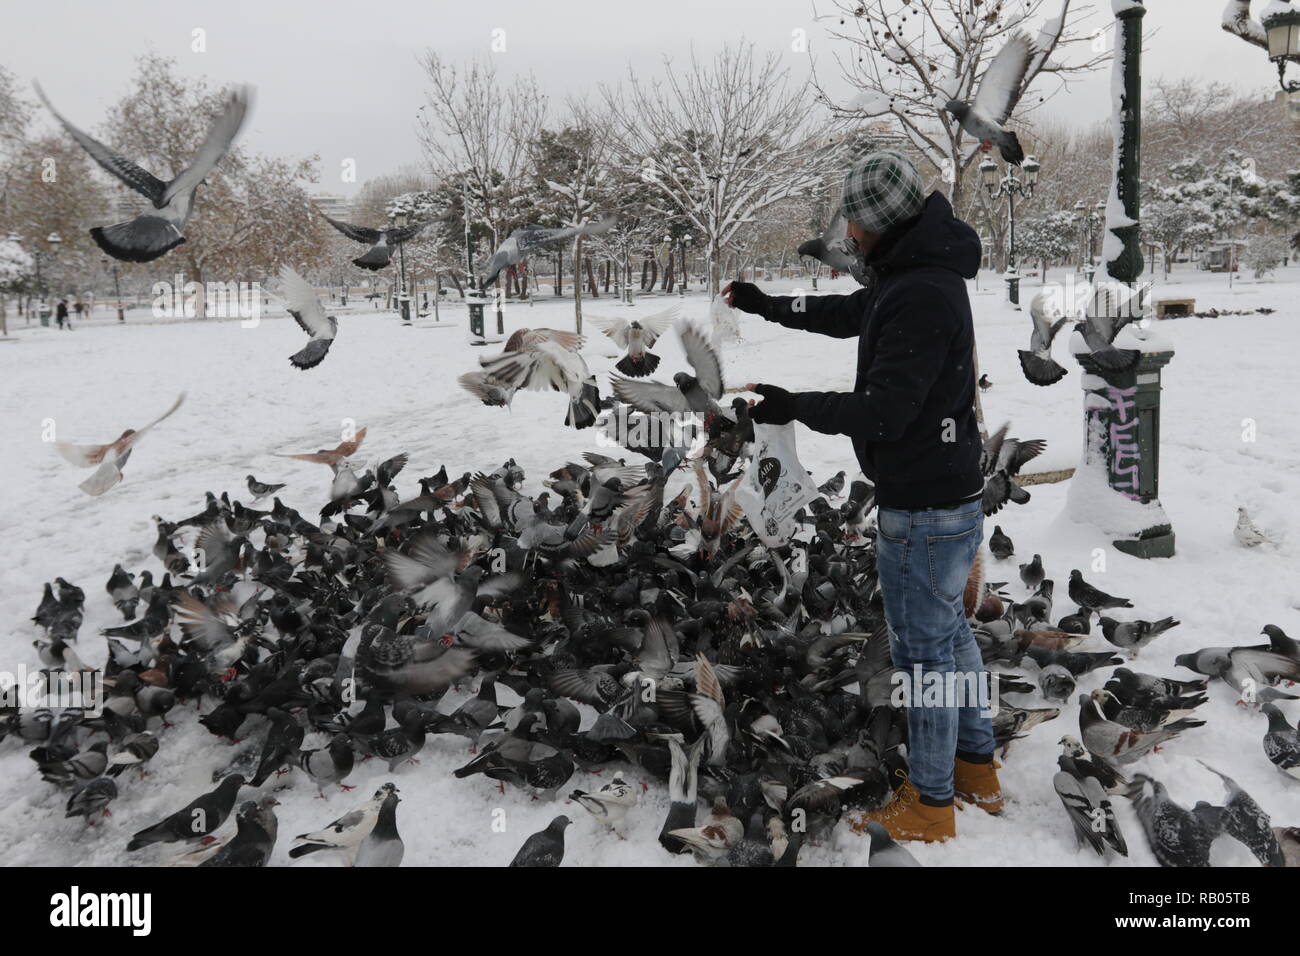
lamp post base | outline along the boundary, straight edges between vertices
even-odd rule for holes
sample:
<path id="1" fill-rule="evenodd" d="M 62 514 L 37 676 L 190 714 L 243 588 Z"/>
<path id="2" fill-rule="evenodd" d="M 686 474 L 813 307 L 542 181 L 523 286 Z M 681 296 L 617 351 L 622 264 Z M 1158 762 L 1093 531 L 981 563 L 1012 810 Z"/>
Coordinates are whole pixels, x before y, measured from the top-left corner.
<path id="1" fill-rule="evenodd" d="M 1018 309 L 1020 305 L 1019 290 L 1020 279 L 1018 275 L 1010 275 L 1006 277 L 1008 301 Z"/>
<path id="2" fill-rule="evenodd" d="M 1171 557 L 1175 554 L 1175 536 L 1169 524 L 1155 526 L 1140 532 L 1136 537 L 1115 539 L 1112 544 L 1120 552 L 1145 559 Z"/>

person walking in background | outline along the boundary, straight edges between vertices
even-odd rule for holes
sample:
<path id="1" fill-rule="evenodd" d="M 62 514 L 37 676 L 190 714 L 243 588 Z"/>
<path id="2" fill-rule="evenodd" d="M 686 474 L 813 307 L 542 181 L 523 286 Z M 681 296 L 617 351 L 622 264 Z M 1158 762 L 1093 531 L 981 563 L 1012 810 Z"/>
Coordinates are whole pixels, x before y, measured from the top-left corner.
<path id="1" fill-rule="evenodd" d="M 58 302 L 56 309 L 56 320 L 59 329 L 64 329 L 68 321 L 68 309 L 66 297 L 61 297 Z"/>
<path id="2" fill-rule="evenodd" d="M 887 150 L 868 154 L 847 173 L 841 202 L 849 233 L 872 278 L 867 287 L 848 295 L 768 296 L 751 283 L 734 282 L 722 291 L 729 305 L 787 327 L 842 338 L 858 337 L 856 384 L 852 392 L 792 392 L 766 383 L 748 386 L 763 398 L 751 411 L 756 423 L 783 424 L 795 420 L 821 433 L 850 435 L 861 470 L 874 483 L 878 509 L 877 564 L 893 659 L 904 680 L 909 735 L 907 776 L 889 804 L 853 823 L 857 830 L 876 820 L 896 839 L 934 841 L 955 837 L 954 795 L 996 814 L 1003 804 L 993 753 L 989 679 L 963 610 L 963 592 L 982 538 L 980 435 L 975 416 L 974 333 L 965 280 L 975 276 L 982 256 L 976 231 L 955 217 L 947 197 L 937 191 L 925 197 L 920 175 L 905 155 Z M 944 692 L 937 703 L 919 692 L 937 679 Z"/>
<path id="3" fill-rule="evenodd" d="M 81 320 L 85 311 L 85 304 L 79 295 L 74 304 L 73 308 L 79 323 Z M 71 328 L 71 322 L 69 322 L 69 328 Z"/>

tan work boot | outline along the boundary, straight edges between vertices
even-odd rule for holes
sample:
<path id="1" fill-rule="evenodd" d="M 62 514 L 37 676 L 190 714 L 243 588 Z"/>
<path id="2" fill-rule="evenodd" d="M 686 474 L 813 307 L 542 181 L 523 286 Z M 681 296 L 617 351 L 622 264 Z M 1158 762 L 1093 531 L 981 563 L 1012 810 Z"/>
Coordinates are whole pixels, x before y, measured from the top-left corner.
<path id="1" fill-rule="evenodd" d="M 894 840 L 901 841 L 919 840 L 926 842 L 936 842 L 956 837 L 954 805 L 935 807 L 921 803 L 919 791 L 907 780 L 895 793 L 889 804 L 877 810 L 864 812 L 855 820 L 850 820 L 850 825 L 856 832 L 864 832 L 868 823 L 875 821 L 884 826 Z"/>
<path id="2" fill-rule="evenodd" d="M 955 761 L 954 772 L 954 788 L 957 798 L 968 803 L 973 803 L 990 814 L 999 814 L 1003 808 L 1003 796 L 996 771 L 1002 766 L 995 760 L 988 763 L 970 763 L 958 757 Z"/>

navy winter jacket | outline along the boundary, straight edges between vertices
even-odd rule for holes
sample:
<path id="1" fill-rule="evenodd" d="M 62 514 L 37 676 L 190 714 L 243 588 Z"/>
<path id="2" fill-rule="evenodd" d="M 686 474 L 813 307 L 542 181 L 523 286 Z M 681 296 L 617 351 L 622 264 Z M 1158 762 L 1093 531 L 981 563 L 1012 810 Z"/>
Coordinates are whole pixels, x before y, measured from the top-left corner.
<path id="1" fill-rule="evenodd" d="M 818 432 L 850 435 L 862 472 L 875 483 L 878 506 L 911 509 L 949 505 L 976 495 L 983 485 L 979 466 L 981 443 L 973 406 L 976 386 L 973 324 L 965 280 L 975 275 L 981 260 L 981 244 L 972 227 L 955 218 L 950 202 L 937 191 L 929 196 L 920 215 L 911 223 L 886 231 L 867 261 L 877 277 L 871 286 L 848 295 L 792 297 L 772 297 L 765 317 L 786 326 L 841 338 L 858 337 L 857 374 L 853 392 L 804 392 L 794 395 L 797 420 Z"/>

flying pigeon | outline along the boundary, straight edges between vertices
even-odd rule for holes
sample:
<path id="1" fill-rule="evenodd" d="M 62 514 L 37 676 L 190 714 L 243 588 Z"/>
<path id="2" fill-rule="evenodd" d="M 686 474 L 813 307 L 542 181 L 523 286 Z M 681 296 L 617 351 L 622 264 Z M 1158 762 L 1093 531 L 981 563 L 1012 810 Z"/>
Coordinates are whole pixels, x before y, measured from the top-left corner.
<path id="1" fill-rule="evenodd" d="M 566 423 L 580 429 L 594 425 L 599 407 L 599 396 L 594 379 L 579 351 L 581 337 L 573 333 L 547 329 L 519 329 L 507 341 L 505 351 L 495 356 L 483 356 L 479 360 L 488 382 L 507 390 L 511 396 L 518 390 L 553 390 L 568 393 L 570 400 Z"/>
<path id="2" fill-rule="evenodd" d="M 680 307 L 674 306 L 661 312 L 638 319 L 611 318 L 607 319 L 592 317 L 592 321 L 616 344 L 627 353 L 615 366 L 618 371 L 634 378 L 644 377 L 654 372 L 660 363 L 660 357 L 648 351 L 656 342 L 676 321 L 680 314 Z"/>
<path id="3" fill-rule="evenodd" d="M 944 108 L 957 119 L 961 127 L 981 143 L 981 151 L 987 152 L 996 144 L 1004 161 L 1017 166 L 1023 162 L 1025 155 L 1015 133 L 1003 126 L 1010 117 L 1035 50 L 1026 34 L 1017 30 L 1009 36 L 984 73 L 973 101 L 969 103 L 951 98 Z"/>
<path id="4" fill-rule="evenodd" d="M 614 225 L 618 219 L 612 216 L 579 226 L 548 228 L 537 226 L 526 226 L 516 230 L 496 249 L 486 266 L 486 275 L 479 288 L 484 288 L 496 281 L 502 270 L 517 265 L 539 250 L 555 246 L 577 236 L 592 236 L 602 234 Z"/>
<path id="5" fill-rule="evenodd" d="M 717 354 L 699 330 L 689 327 L 679 333 L 686 356 L 694 371 L 694 375 L 683 372 L 675 373 L 672 385 L 653 380 L 641 381 L 611 375 L 615 395 L 622 401 L 645 413 L 668 412 L 684 413 L 693 411 L 708 416 L 719 414 L 718 400 L 722 397 L 724 386 L 720 362 Z"/>
<path id="6" fill-rule="evenodd" d="M 357 242 L 372 246 L 363 255 L 353 260 L 353 264 L 360 268 L 371 271 L 377 271 L 391 264 L 392 248 L 412 239 L 429 224 L 429 221 L 418 222 L 401 227 L 390 227 L 386 229 L 376 229 L 354 225 L 336 220 L 321 212 L 322 217 L 341 234 Z"/>
<path id="7" fill-rule="evenodd" d="M 186 397 L 183 391 L 172 406 L 162 415 L 140 429 L 127 429 L 113 442 L 101 445 L 79 445 L 61 441 L 53 443 L 56 452 L 68 462 L 79 467 L 99 466 L 93 474 L 78 486 L 83 492 L 92 496 L 102 495 L 122 480 L 122 468 L 129 458 L 135 444 L 144 434 L 178 410 Z"/>
<path id="8" fill-rule="evenodd" d="M 1037 294 L 1030 303 L 1032 330 L 1029 350 L 1018 350 L 1019 360 L 1026 379 L 1032 384 L 1043 386 L 1054 384 L 1067 374 L 1067 370 L 1051 357 L 1051 345 L 1058 332 L 1070 321 L 1069 317 L 1060 317 L 1054 323 L 1050 321 L 1047 312 L 1048 293 L 1044 291 Z"/>
<path id="9" fill-rule="evenodd" d="M 871 276 L 857 243 L 847 235 L 847 222 L 838 203 L 835 211 L 821 236 L 804 242 L 795 249 L 798 255 L 811 257 L 837 271 L 850 274 L 864 287 L 871 284 Z"/>
<path id="10" fill-rule="evenodd" d="M 1197 761 L 1221 779 L 1228 799 L 1220 809 L 1219 828 L 1225 833 L 1245 845 L 1264 866 L 1286 866 L 1282 849 L 1272 829 L 1269 816 L 1258 804 L 1236 781 L 1202 761 Z"/>
<path id="11" fill-rule="evenodd" d="M 276 457 L 285 457 L 320 464 L 324 464 L 332 468 L 356 453 L 366 436 L 367 428 L 363 427 L 357 430 L 354 437 L 343 441 L 333 449 L 322 449 L 312 453 L 281 454 L 276 452 Z"/>
<path id="12" fill-rule="evenodd" d="M 154 260 L 185 241 L 182 229 L 192 214 L 195 191 L 224 156 L 243 125 L 252 96 L 252 87 L 237 87 L 229 94 L 222 112 L 212 125 L 190 164 L 170 181 L 164 182 L 72 125 L 55 110 L 38 84 L 34 84 L 37 93 L 44 104 L 78 144 L 103 168 L 150 201 L 154 209 L 131 220 L 90 230 L 93 239 L 104 252 L 119 260 L 142 263 Z"/>
<path id="13" fill-rule="evenodd" d="M 287 310 L 310 339 L 306 346 L 290 357 L 289 361 L 296 367 L 302 370 L 313 368 L 325 358 L 337 333 L 337 319 L 333 316 L 327 316 L 314 289 L 299 274 L 286 264 L 281 269 L 280 274 L 282 295 L 285 300 Z"/>

